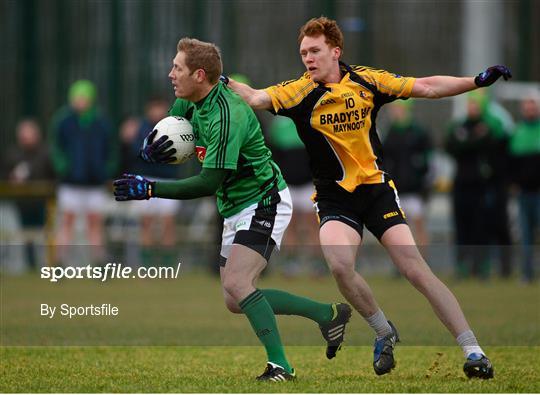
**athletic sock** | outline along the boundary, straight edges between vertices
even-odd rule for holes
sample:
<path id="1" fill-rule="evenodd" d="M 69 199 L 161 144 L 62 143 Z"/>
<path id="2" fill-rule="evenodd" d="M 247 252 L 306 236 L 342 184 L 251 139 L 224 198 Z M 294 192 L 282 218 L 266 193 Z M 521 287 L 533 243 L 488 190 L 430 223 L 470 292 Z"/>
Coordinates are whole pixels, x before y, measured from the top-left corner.
<path id="1" fill-rule="evenodd" d="M 484 355 L 485 354 L 479 345 L 477 340 L 472 330 L 468 330 L 457 336 L 456 340 L 459 345 L 462 349 L 465 357 L 467 358 L 473 353 L 478 353 Z"/>
<path id="2" fill-rule="evenodd" d="M 260 291 L 265 296 L 275 315 L 296 315 L 311 319 L 319 324 L 323 324 L 333 319 L 335 314 L 332 304 L 319 303 L 311 299 L 299 296 L 283 291 L 275 289 L 264 289 Z"/>
<path id="3" fill-rule="evenodd" d="M 292 369 L 286 358 L 283 346 L 281 341 L 274 314 L 270 305 L 261 291 L 257 289 L 240 302 L 239 305 L 243 312 L 247 317 L 252 327 L 259 339 L 266 349 L 268 361 L 283 367 L 287 372 L 292 373 Z"/>
<path id="4" fill-rule="evenodd" d="M 376 313 L 365 319 L 369 325 L 375 332 L 378 340 L 392 333 L 392 329 L 387 320 L 383 312 L 379 309 Z"/>

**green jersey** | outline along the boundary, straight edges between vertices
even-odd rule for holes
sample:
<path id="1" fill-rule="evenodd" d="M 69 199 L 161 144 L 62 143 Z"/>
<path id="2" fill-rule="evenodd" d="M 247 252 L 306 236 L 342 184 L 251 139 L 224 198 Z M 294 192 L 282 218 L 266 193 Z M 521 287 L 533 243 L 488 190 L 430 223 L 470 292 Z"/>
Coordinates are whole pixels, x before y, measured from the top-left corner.
<path id="1" fill-rule="evenodd" d="M 272 159 L 270 150 L 265 145 L 260 125 L 252 109 L 238 95 L 219 82 L 201 102 L 194 103 L 181 99 L 177 99 L 170 111 L 170 115 L 185 117 L 191 121 L 196 139 L 196 145 L 197 157 L 204 168 L 215 169 L 227 169 L 231 172 L 216 192 L 218 211 L 225 218 L 232 216 L 250 205 L 261 201 L 273 189 L 281 190 L 287 187 L 279 168 Z"/>
<path id="2" fill-rule="evenodd" d="M 510 151 L 512 155 L 517 156 L 540 154 L 540 119 L 534 120 L 536 121 L 520 122 L 510 140 Z"/>

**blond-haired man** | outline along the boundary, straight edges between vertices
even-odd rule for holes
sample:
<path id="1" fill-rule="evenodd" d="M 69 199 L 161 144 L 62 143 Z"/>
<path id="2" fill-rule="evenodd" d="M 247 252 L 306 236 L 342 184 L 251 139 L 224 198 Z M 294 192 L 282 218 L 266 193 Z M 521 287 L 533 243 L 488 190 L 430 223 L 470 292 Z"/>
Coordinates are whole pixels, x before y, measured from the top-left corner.
<path id="1" fill-rule="evenodd" d="M 267 263 L 274 248 L 279 248 L 283 234 L 291 218 L 292 206 L 289 191 L 279 168 L 272 160 L 270 151 L 265 145 L 261 129 L 253 111 L 243 100 L 219 80 L 222 68 L 220 51 L 215 45 L 184 37 L 179 42 L 169 77 L 177 98 L 170 112 L 174 116 L 182 116 L 190 119 L 194 129 L 198 159 L 203 163 L 200 175 L 176 181 L 150 181 L 139 175 L 126 175 L 114 183 L 116 200 L 122 201 L 154 198 L 189 199 L 216 194 L 218 210 L 224 218 L 220 263 L 221 280 L 227 308 L 234 313 L 245 313 L 254 331 L 266 349 L 268 360 L 266 371 L 257 379 L 269 381 L 286 381 L 294 379 L 295 373 L 284 353 L 274 314 L 298 315 L 316 321 L 327 343 L 327 358 L 333 358 L 342 343 L 346 325 L 351 315 L 351 307 L 343 303 L 321 303 L 276 289 L 257 289 L 254 284 Z M 149 162 L 169 162 L 174 152 L 166 135 L 153 142 L 156 132 L 148 134 L 140 155 Z"/>

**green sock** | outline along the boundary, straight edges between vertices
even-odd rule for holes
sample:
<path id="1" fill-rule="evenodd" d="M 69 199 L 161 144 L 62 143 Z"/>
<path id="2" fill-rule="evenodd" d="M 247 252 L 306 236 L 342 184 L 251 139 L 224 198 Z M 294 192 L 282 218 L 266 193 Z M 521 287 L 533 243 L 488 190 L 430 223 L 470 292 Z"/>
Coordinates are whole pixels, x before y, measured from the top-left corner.
<path id="1" fill-rule="evenodd" d="M 265 296 L 275 315 L 296 315 L 311 319 L 319 324 L 325 323 L 333 319 L 336 312 L 335 311 L 331 304 L 320 303 L 308 298 L 303 297 L 291 294 L 287 292 L 275 289 L 265 289 L 260 291 Z"/>
<path id="2" fill-rule="evenodd" d="M 274 314 L 270 305 L 260 290 L 256 290 L 239 303 L 240 307 L 249 320 L 252 327 L 265 348 L 267 353 L 268 361 L 283 367 L 287 372 L 292 373 L 292 369 L 286 358 L 283 346 L 281 341 Z"/>

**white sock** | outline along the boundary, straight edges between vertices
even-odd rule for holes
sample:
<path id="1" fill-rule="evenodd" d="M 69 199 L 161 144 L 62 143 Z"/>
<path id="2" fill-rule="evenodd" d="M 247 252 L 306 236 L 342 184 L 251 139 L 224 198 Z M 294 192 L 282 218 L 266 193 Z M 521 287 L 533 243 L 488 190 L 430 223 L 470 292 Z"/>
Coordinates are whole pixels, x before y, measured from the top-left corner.
<path id="1" fill-rule="evenodd" d="M 484 355 L 485 354 L 479 345 L 477 340 L 472 330 L 468 330 L 457 336 L 456 340 L 461 347 L 465 356 L 467 359 L 469 355 L 473 353 L 478 353 Z"/>
<path id="2" fill-rule="evenodd" d="M 383 312 L 379 309 L 376 313 L 365 319 L 369 325 L 376 333 L 378 339 L 382 338 L 392 333 L 392 329 L 387 320 Z"/>

